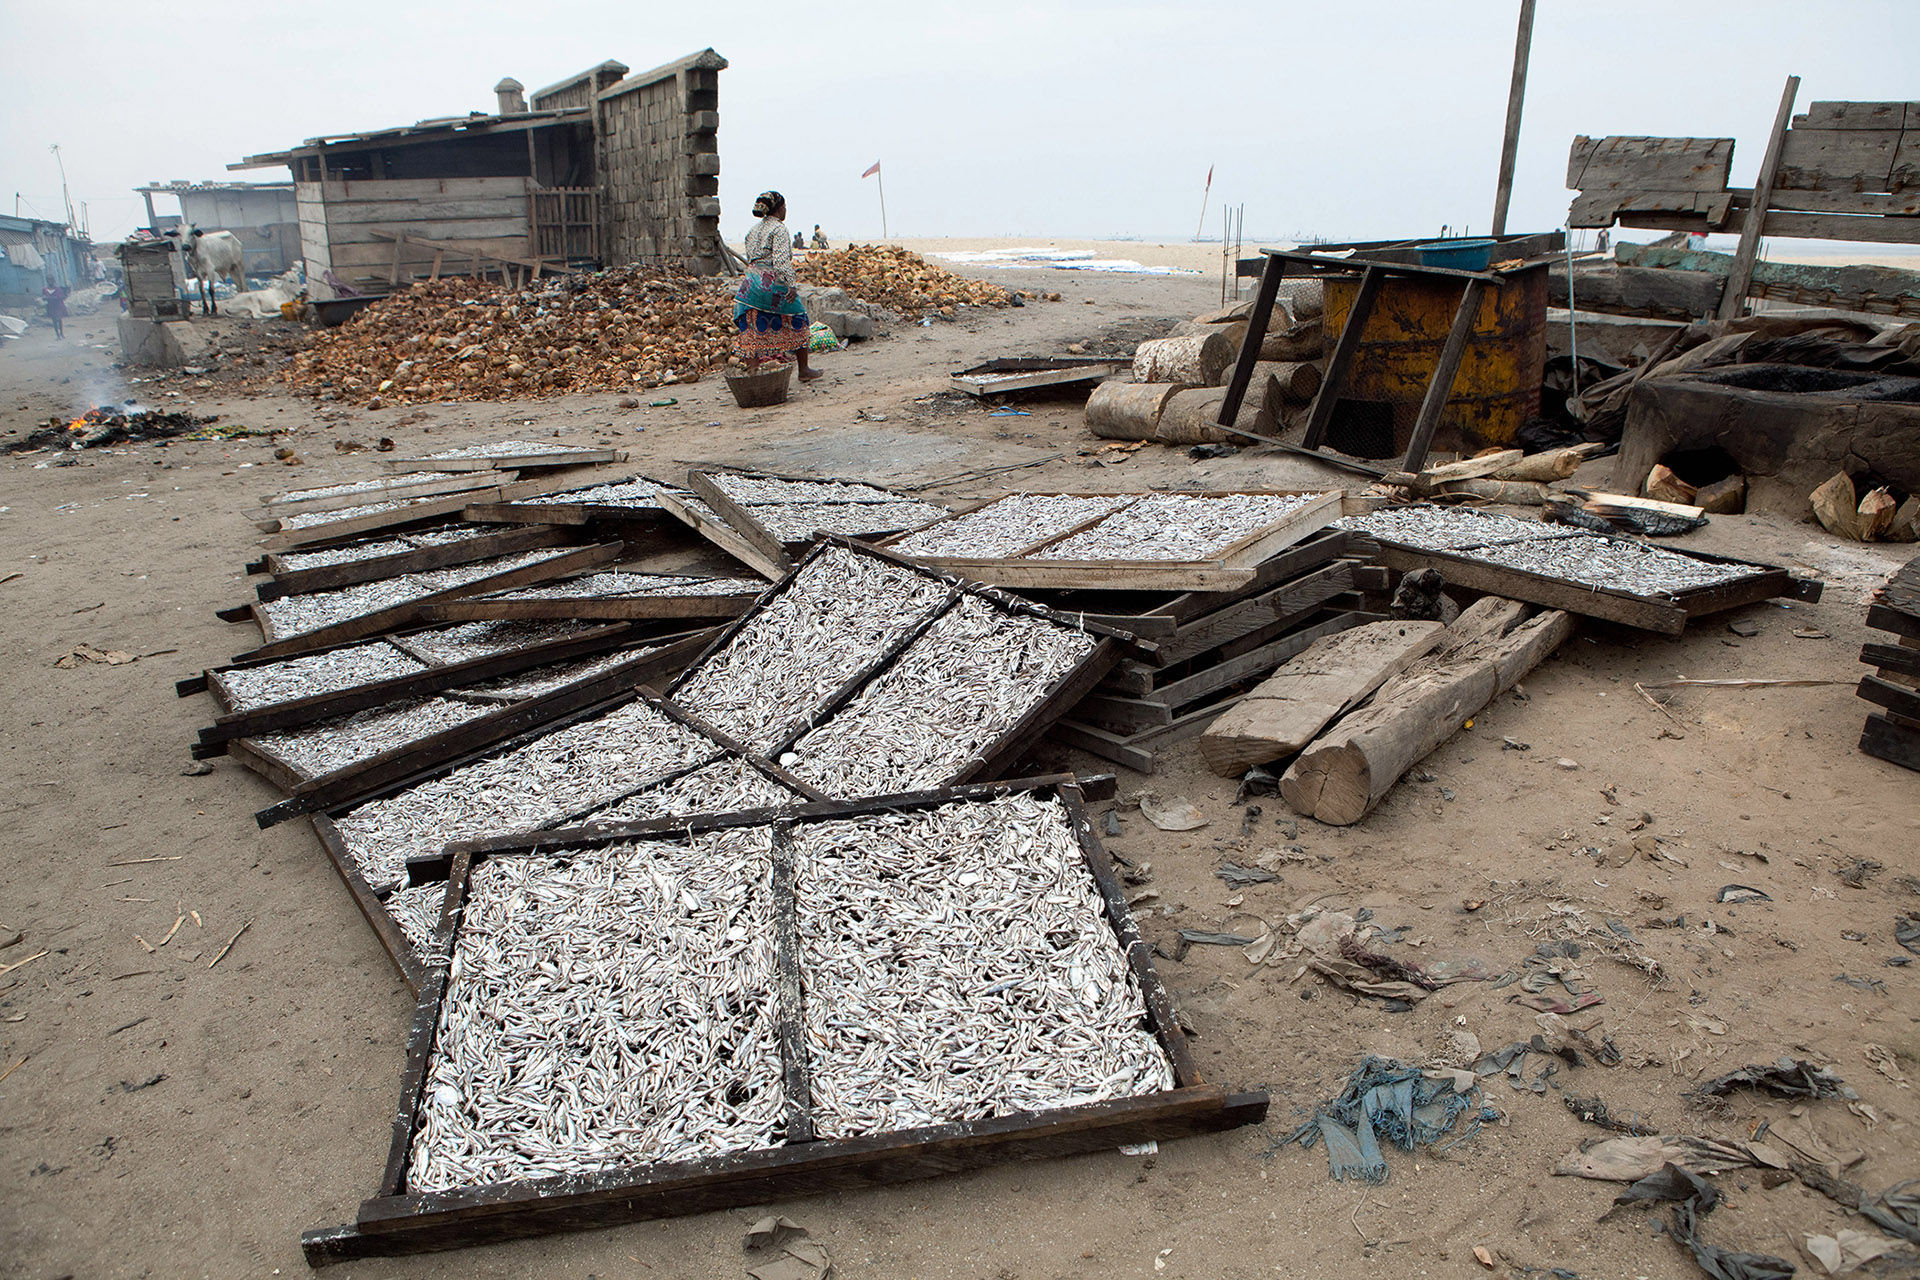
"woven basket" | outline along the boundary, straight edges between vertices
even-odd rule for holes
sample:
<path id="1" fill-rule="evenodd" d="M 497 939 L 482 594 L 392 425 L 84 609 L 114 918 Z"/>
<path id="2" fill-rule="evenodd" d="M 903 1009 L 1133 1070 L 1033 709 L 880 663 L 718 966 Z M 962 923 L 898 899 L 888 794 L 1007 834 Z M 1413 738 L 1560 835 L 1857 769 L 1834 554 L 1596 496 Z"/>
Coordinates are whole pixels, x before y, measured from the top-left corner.
<path id="1" fill-rule="evenodd" d="M 726 382 L 740 408 L 764 407 L 784 403 L 787 399 L 794 365 L 784 363 L 773 369 L 755 373 L 726 375 Z"/>

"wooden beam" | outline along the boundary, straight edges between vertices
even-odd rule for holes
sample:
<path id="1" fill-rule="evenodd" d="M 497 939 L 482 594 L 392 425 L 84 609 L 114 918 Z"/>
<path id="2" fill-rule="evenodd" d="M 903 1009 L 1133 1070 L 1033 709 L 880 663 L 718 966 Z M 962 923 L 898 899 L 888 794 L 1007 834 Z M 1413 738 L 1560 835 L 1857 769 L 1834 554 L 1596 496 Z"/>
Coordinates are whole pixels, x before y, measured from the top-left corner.
<path id="1" fill-rule="evenodd" d="M 1867 717 L 1859 746 L 1862 751 L 1877 758 L 1899 765 L 1911 770 L 1920 771 L 1920 731 L 1896 724 L 1885 714 L 1876 712 Z"/>
<path id="2" fill-rule="evenodd" d="M 1364 270 L 1351 307 L 1327 364 L 1323 381 L 1310 410 L 1301 447 L 1315 451 L 1323 445 L 1334 411 L 1345 390 L 1349 370 L 1361 344 L 1364 329 L 1385 282 L 1386 274 L 1382 267 L 1368 266 Z"/>
<path id="3" fill-rule="evenodd" d="M 1736 318 L 1743 313 L 1753 268 L 1767 216 L 1767 208 L 1779 169 L 1783 147 L 1800 81 L 1798 76 L 1788 76 L 1760 171 L 1757 176 L 1753 202 L 1744 221 L 1738 246 L 1718 311 L 1718 317 L 1723 320 Z"/>
<path id="4" fill-rule="evenodd" d="M 1404 471 L 1418 473 L 1424 465 L 1427 452 L 1455 383 L 1459 367 L 1476 322 L 1484 290 L 1483 281 L 1471 280 L 1466 283 L 1447 338 L 1422 401 L 1402 467 Z"/>
<path id="5" fill-rule="evenodd" d="M 1537 0 L 1521 0 L 1510 89 L 1491 230 L 1492 236 L 1499 237 L 1505 232 L 1522 121 L 1524 99 L 1530 59 L 1530 47 Z"/>

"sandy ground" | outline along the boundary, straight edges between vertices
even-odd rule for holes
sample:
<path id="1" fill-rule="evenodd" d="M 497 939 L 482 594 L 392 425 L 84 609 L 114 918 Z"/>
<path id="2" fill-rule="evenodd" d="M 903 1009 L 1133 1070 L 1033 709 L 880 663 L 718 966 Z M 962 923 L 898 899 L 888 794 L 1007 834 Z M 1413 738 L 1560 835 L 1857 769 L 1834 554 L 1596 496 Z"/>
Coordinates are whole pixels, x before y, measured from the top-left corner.
<path id="1" fill-rule="evenodd" d="M 1664 979 L 1588 950 L 1585 972 L 1606 1003 L 1571 1020 L 1617 1041 L 1626 1064 L 1561 1069 L 1541 1095 L 1492 1086 L 1502 1121 L 1444 1155 L 1391 1156 L 1392 1178 L 1377 1188 L 1329 1182 L 1323 1155 L 1274 1145 L 1370 1051 L 1422 1060 L 1456 1028 L 1491 1048 L 1539 1031 L 1533 1015 L 1484 982 L 1454 985 L 1402 1013 L 1218 947 L 1161 963 L 1211 1079 L 1273 1091 L 1267 1126 L 1163 1145 L 1155 1157 L 1104 1154 L 784 1203 L 850 1278 L 1481 1276 L 1472 1249 L 1484 1246 L 1506 1274 L 1557 1266 L 1589 1278 L 1697 1274 L 1645 1212 L 1599 1219 L 1616 1188 L 1550 1174 L 1563 1153 L 1604 1133 L 1569 1114 L 1561 1093 L 1595 1095 L 1670 1132 L 1744 1136 L 1790 1107 L 1748 1094 L 1703 1110 L 1682 1096 L 1695 1080 L 1790 1053 L 1832 1064 L 1865 1104 L 1813 1103 L 1805 1116 L 1869 1189 L 1917 1175 L 1913 1093 L 1870 1067 L 1865 1047 L 1887 1045 L 1908 1077 L 1920 1077 L 1920 1001 L 1892 934 L 1896 914 L 1920 911 L 1920 817 L 1915 776 L 1855 750 L 1866 706 L 1853 696 L 1866 590 L 1913 549 L 1841 545 L 1802 521 L 1720 517 L 1690 543 L 1806 566 L 1827 577 L 1825 600 L 1741 609 L 1759 633 L 1742 639 L 1713 618 L 1675 641 L 1594 625 L 1437 752 L 1358 827 L 1296 826 L 1271 797 L 1247 809 L 1185 749 L 1162 775 L 1121 781 L 1194 800 L 1211 825 L 1164 835 L 1129 810 L 1116 847 L 1154 867 L 1150 937 L 1271 921 L 1312 902 L 1371 911 L 1421 957 L 1475 956 L 1504 971 L 1549 938 L 1631 931 Z M 270 490 L 374 473 L 370 454 L 336 454 L 335 444 L 391 436 L 405 449 L 537 433 L 566 441 L 614 440 L 656 475 L 708 460 L 916 482 L 1019 461 L 1043 466 L 936 491 L 954 499 L 1016 486 L 1106 489 L 1180 483 L 1257 487 L 1339 483 L 1310 464 L 1252 452 L 1199 464 L 1166 449 L 1103 467 L 1070 399 L 1033 401 L 1024 419 L 934 399 L 947 371 L 990 355 L 1055 351 L 1115 323 L 1191 314 L 1213 304 L 1217 281 L 1046 274 L 1065 301 L 896 334 L 823 360 L 831 375 L 784 407 L 741 413 L 715 382 L 680 390 L 676 407 L 618 411 L 613 396 L 427 409 L 423 420 L 277 397 L 215 399 L 189 381 L 127 390 L 278 429 L 307 465 L 276 464 L 273 442 L 206 443 L 0 460 L 0 696 L 7 708 L 0 768 L 0 944 L 0 1061 L 0 1277 L 298 1275 L 302 1229 L 349 1220 L 379 1176 L 413 1003 L 301 823 L 257 831 L 250 815 L 278 794 L 230 760 L 188 777 L 186 745 L 212 706 L 174 697 L 173 682 L 258 642 L 212 613 L 243 598 L 257 533 L 240 513 Z M 457 1253 L 341 1267 L 341 1276 L 742 1277 L 747 1208 Z M 111 384 L 110 320 L 80 316 L 58 347 L 41 327 L 0 351 L 0 426 L 9 436 Z M 1797 1258 L 1803 1233 L 1867 1225 L 1799 1187 L 1732 1173 L 1706 1230 L 1715 1242 Z M 1213 868 L 1288 843 L 1310 857 L 1233 904 Z M 1634 686 L 1680 675 L 1830 680 L 1811 687 L 1682 691 L 1660 712 Z M 81 642 L 140 655 L 130 665 L 53 666 Z M 1716 906 L 1729 881 L 1764 888 L 1772 904 Z M 1635 827 L 1665 838 L 1670 861 L 1632 857 Z M 1858 858 L 1880 864 L 1854 888 L 1838 875 Z"/>

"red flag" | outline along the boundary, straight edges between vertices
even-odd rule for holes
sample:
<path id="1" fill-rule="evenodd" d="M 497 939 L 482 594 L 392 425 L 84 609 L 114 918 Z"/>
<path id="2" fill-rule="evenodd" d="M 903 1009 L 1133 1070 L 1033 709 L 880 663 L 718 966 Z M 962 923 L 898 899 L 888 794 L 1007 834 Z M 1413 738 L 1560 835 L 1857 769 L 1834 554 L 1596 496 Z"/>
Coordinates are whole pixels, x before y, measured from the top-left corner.
<path id="1" fill-rule="evenodd" d="M 872 176 L 879 173 L 881 169 L 880 162 L 876 160 L 874 164 L 860 175 L 864 179 L 865 177 Z"/>
<path id="2" fill-rule="evenodd" d="M 1214 166 L 1210 166 L 1206 181 L 1206 189 L 1210 191 L 1211 182 L 1212 176 L 1213 178 Z"/>

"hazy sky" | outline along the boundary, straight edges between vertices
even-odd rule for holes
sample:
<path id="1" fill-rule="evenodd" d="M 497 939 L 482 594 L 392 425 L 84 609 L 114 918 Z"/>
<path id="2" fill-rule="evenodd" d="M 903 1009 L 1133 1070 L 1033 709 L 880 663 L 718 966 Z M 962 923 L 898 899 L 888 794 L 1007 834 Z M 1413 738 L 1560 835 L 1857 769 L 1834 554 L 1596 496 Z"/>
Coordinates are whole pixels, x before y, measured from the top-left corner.
<path id="1" fill-rule="evenodd" d="M 782 189 L 796 224 L 822 223 L 834 239 L 879 235 L 876 183 L 857 176 L 876 159 L 883 161 L 890 231 L 897 236 L 1192 236 L 1208 166 L 1217 166 L 1205 230 L 1217 235 L 1222 202 L 1245 203 L 1248 238 L 1389 238 L 1488 223 L 1519 0 L 1324 0 L 1320 3 L 795 3 L 367 3 L 290 4 L 199 0 L 188 6 L 0 1 L 5 126 L 0 126 L 0 202 L 20 192 L 23 213 L 58 218 L 60 181 L 48 144 L 59 143 L 76 205 L 87 202 L 96 239 L 116 238 L 145 220 L 134 186 L 149 180 L 286 179 L 285 169 L 226 174 L 226 163 L 322 135 L 493 108 L 492 84 L 509 74 L 535 89 L 612 56 L 640 71 L 710 45 L 731 61 L 720 82 L 723 230 L 737 241 L 757 190 Z M 1907 0 L 1752 0 L 1716 8 L 1657 0 L 1540 0 L 1510 230 L 1546 230 L 1566 217 L 1566 152 L 1575 133 L 1735 136 L 1734 183 L 1751 183 L 1786 74 L 1802 76 L 1801 99 L 1920 99 L 1920 4 Z"/>

